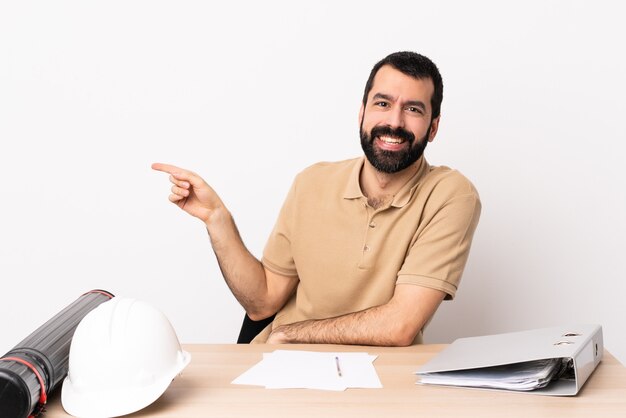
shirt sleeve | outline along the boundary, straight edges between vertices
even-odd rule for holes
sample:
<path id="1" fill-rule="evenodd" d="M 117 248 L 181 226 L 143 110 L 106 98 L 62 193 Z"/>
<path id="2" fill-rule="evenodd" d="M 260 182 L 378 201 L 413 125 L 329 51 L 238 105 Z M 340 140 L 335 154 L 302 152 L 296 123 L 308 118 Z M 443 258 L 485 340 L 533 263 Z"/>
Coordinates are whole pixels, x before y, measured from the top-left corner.
<path id="1" fill-rule="evenodd" d="M 396 284 L 409 284 L 418 285 L 440 290 L 446 293 L 446 299 L 453 299 L 459 284 L 468 257 L 473 236 L 480 217 L 481 203 L 478 195 L 472 185 L 469 192 L 466 189 L 463 193 L 444 191 L 444 199 L 435 199 L 424 211 L 423 225 L 419 228 L 398 275 Z"/>
<path id="2" fill-rule="evenodd" d="M 288 193 L 285 201 L 281 209 L 276 223 L 270 235 L 263 252 L 262 263 L 267 269 L 275 273 L 286 276 L 294 277 L 298 275 L 292 252 L 291 242 L 293 231 L 293 224 L 296 207 L 296 194 L 298 177 L 296 177 Z"/>

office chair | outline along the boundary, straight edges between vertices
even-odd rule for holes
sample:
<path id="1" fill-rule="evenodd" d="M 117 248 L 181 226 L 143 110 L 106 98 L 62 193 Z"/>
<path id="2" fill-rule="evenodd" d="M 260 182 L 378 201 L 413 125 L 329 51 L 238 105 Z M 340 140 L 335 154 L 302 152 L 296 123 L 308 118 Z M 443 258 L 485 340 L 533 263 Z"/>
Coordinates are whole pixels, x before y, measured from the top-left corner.
<path id="1" fill-rule="evenodd" d="M 239 335 L 237 340 L 237 344 L 247 344 L 251 342 L 262 330 L 274 320 L 275 314 L 269 317 L 258 321 L 254 321 L 249 318 L 247 314 L 245 314 Z"/>

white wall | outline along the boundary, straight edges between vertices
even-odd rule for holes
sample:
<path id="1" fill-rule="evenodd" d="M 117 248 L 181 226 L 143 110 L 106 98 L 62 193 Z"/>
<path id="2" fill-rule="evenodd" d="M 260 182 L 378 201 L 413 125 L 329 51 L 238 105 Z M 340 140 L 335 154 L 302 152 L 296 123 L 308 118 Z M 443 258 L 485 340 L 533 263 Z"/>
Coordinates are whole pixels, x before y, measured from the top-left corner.
<path id="1" fill-rule="evenodd" d="M 167 176 L 149 169 L 153 161 L 169 162 L 193 169 L 206 178 L 227 202 L 251 251 L 259 256 L 294 174 L 317 160 L 336 160 L 358 155 L 357 114 L 363 87 L 372 64 L 390 52 L 407 49 L 427 54 L 439 65 L 445 84 L 442 125 L 436 141 L 426 150 L 429 162 L 458 168 L 475 182 L 483 201 L 483 214 L 457 300 L 445 303 L 427 331 L 427 340 L 447 342 L 463 336 L 581 322 L 602 323 L 608 349 L 626 363 L 625 304 L 622 300 L 626 199 L 623 163 L 626 136 L 623 123 L 626 63 L 623 50 L 625 7 L 618 1 L 412 2 L 303 2 L 108 1 L 2 2 L 0 6 L 0 193 L 0 275 L 2 282 L 0 349 L 3 353 L 86 290 L 102 287 L 118 295 L 141 298 L 161 308 L 171 320 L 183 342 L 234 342 L 243 313 L 223 282 L 202 225 L 169 203 Z"/>

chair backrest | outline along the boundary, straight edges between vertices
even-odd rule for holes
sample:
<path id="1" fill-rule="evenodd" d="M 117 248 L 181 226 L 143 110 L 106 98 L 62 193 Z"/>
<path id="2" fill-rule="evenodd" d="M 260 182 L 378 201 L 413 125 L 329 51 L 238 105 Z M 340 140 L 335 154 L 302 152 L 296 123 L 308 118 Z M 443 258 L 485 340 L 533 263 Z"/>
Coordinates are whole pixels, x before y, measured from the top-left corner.
<path id="1" fill-rule="evenodd" d="M 247 314 L 244 317 L 240 332 L 238 337 L 237 344 L 245 344 L 249 343 L 268 325 L 274 320 L 275 314 L 269 317 L 262 320 L 256 321 L 251 320 Z"/>

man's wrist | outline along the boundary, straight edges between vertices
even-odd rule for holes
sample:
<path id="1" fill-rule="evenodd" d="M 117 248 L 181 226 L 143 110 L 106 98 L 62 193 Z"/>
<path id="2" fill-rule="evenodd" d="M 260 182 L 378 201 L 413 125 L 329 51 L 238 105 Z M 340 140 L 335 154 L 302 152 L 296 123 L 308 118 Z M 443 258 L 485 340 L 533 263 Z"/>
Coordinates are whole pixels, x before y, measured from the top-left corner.
<path id="1" fill-rule="evenodd" d="M 209 210 L 206 218 L 202 219 L 208 229 L 214 226 L 222 225 L 230 219 L 231 215 L 225 206 L 221 206 Z"/>
<path id="2" fill-rule="evenodd" d="M 275 328 L 272 332 L 269 338 L 274 343 L 286 344 L 293 343 L 316 343 L 315 339 L 311 338 L 314 333 L 311 327 L 319 322 L 315 320 L 306 320 L 304 321 L 281 325 Z"/>
<path id="3" fill-rule="evenodd" d="M 212 240 L 213 244 L 215 244 L 232 239 L 233 235 L 238 235 L 231 213 L 224 207 L 220 207 L 210 211 L 210 213 L 204 221 L 207 231 Z"/>

